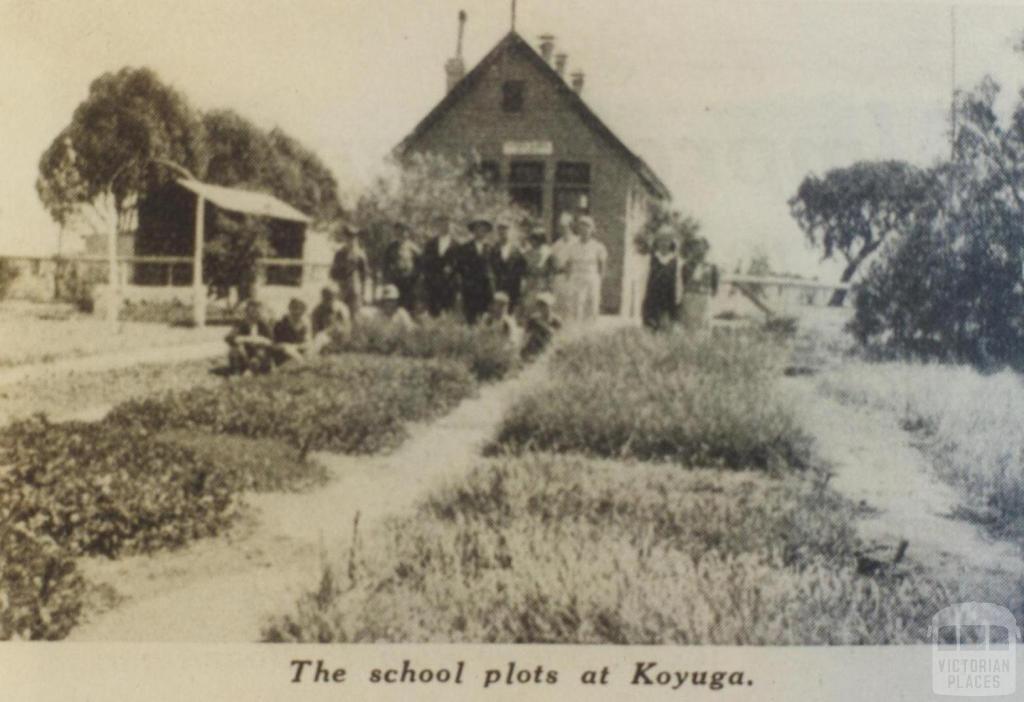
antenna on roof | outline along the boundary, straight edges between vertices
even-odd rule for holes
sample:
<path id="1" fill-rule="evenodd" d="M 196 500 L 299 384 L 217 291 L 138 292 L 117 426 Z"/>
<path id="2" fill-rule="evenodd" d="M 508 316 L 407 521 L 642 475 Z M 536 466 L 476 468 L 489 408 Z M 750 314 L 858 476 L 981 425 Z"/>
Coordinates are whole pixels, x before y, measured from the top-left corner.
<path id="1" fill-rule="evenodd" d="M 456 57 L 460 59 L 462 58 L 463 37 L 467 16 L 466 12 L 461 9 L 458 15 L 459 25 L 457 43 Z"/>
<path id="2" fill-rule="evenodd" d="M 517 0 L 512 0 L 511 5 L 511 30 L 515 32 L 516 26 L 516 18 Z"/>

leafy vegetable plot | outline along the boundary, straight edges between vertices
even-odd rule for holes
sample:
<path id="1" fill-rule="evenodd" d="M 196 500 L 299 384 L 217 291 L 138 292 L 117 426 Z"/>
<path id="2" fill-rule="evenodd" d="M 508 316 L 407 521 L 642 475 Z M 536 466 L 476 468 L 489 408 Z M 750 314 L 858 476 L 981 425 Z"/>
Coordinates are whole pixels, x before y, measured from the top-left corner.
<path id="1" fill-rule="evenodd" d="M 302 456 L 314 449 L 362 454 L 396 447 L 406 436 L 405 422 L 426 420 L 444 413 L 475 391 L 473 379 L 462 365 L 452 361 L 353 356 L 344 356 L 286 368 L 272 375 L 234 379 L 223 386 L 168 393 L 162 397 L 131 401 L 116 407 L 107 420 L 121 427 L 143 427 L 149 430 L 192 429 L 257 438 L 277 438 L 299 450 Z"/>

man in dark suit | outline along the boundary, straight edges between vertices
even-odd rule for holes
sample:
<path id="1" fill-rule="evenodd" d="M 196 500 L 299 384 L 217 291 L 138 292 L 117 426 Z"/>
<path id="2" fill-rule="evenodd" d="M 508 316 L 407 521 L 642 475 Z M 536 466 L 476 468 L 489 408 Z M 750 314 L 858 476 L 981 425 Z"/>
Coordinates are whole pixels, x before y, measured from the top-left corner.
<path id="1" fill-rule="evenodd" d="M 413 240 L 407 223 L 399 221 L 394 224 L 394 238 L 385 251 L 383 271 L 385 282 L 395 286 L 399 292 L 399 305 L 405 309 L 411 315 L 414 311 L 416 282 L 419 268 L 420 249 Z"/>
<path id="2" fill-rule="evenodd" d="M 433 237 L 425 244 L 420 263 L 427 308 L 430 315 L 435 317 L 454 309 L 459 286 L 458 281 L 457 258 L 458 245 L 452 234 L 452 223 L 450 217 L 442 214 L 435 217 L 433 223 Z"/>
<path id="3" fill-rule="evenodd" d="M 471 240 L 461 245 L 457 253 L 457 268 L 461 283 L 462 307 L 467 322 L 472 325 L 490 308 L 494 292 L 494 280 L 490 265 L 490 257 L 486 240 L 493 231 L 493 226 L 489 220 L 482 218 L 477 218 L 470 221 L 467 226 L 472 236 Z"/>
<path id="4" fill-rule="evenodd" d="M 506 220 L 499 220 L 496 226 L 497 236 L 497 244 L 491 249 L 490 260 L 490 265 L 494 276 L 495 290 L 505 293 L 509 299 L 509 313 L 515 313 L 521 298 L 523 283 L 527 267 L 526 259 L 517 242 L 512 241 L 510 234 L 510 223 Z"/>

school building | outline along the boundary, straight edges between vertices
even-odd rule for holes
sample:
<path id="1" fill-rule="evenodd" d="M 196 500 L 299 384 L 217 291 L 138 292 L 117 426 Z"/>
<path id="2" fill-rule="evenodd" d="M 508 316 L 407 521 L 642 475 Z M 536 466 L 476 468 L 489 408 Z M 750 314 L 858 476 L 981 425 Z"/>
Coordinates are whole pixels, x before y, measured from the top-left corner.
<path id="1" fill-rule="evenodd" d="M 465 16 L 461 14 L 457 55 L 445 64 L 448 92 L 395 150 L 399 158 L 426 151 L 451 156 L 479 155 L 485 174 L 506 189 L 513 201 L 530 211 L 552 233 L 562 211 L 586 211 L 597 221 L 598 237 L 608 249 L 608 269 L 602 292 L 602 311 L 637 317 L 642 301 L 646 261 L 634 253 L 632 239 L 644 224 L 651 200 L 669 201 L 671 196 L 666 186 L 643 160 L 628 148 L 587 105 L 582 97 L 585 75 L 579 71 L 566 76 L 567 55 L 554 52 L 554 38 L 545 34 L 536 50 L 513 29 L 467 74 L 460 54 Z"/>

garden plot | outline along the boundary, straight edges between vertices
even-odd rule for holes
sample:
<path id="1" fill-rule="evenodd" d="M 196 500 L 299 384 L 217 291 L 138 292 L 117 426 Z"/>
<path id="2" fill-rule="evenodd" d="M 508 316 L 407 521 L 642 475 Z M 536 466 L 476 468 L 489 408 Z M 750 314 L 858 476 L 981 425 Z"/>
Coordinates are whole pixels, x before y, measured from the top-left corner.
<path id="1" fill-rule="evenodd" d="M 375 641 L 738 644 L 881 644 L 924 640 L 935 604 L 956 596 L 911 566 L 861 575 L 863 544 L 855 533 L 856 508 L 828 487 L 828 474 L 818 469 L 807 435 L 778 387 L 784 353 L 768 338 L 742 337 L 723 344 L 671 336 L 652 336 L 634 328 L 571 343 L 555 353 L 549 378 L 512 403 L 489 449 L 495 457 L 421 501 L 415 509 L 382 525 L 337 554 L 322 574 L 319 586 L 272 619 L 263 631 L 270 641 Z"/>
<path id="2" fill-rule="evenodd" d="M 236 520 L 243 493 L 322 485 L 326 474 L 321 464 L 306 454 L 319 449 L 367 453 L 393 448 L 407 436 L 406 423 L 427 420 L 447 412 L 476 389 L 468 368 L 456 361 L 344 356 L 292 368 L 266 377 L 232 379 L 216 387 L 201 387 L 121 404 L 102 422 L 58 424 L 32 419 L 4 429 L 2 464 L 8 466 L 0 496 L 0 530 L 6 547 L 0 568 L 7 605 L 0 616 L 0 637 L 62 638 L 78 619 L 82 584 L 73 560 L 80 556 L 114 557 L 181 546 L 196 538 L 220 534 Z"/>

